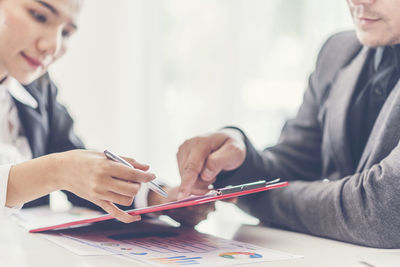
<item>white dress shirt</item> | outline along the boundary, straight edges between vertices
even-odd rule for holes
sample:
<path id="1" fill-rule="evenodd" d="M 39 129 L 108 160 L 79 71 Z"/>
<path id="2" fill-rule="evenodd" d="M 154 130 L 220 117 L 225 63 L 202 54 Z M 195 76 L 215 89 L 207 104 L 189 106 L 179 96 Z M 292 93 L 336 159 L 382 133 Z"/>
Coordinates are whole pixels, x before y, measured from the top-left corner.
<path id="1" fill-rule="evenodd" d="M 12 97 L 16 98 L 18 101 L 35 109 L 38 105 L 37 101 L 30 95 L 22 85 L 13 78 L 10 77 L 0 85 L 0 216 L 7 216 L 20 209 L 22 205 L 17 207 L 9 208 L 5 206 L 8 180 L 10 169 L 13 164 L 19 163 L 27 160 L 32 159 L 32 153 L 28 141 L 23 132 L 23 128 L 19 120 L 17 109 Z M 147 200 L 148 190 L 147 186 L 142 186 L 135 198 L 135 207 L 139 208 L 148 206 Z"/>
<path id="2" fill-rule="evenodd" d="M 24 134 L 18 117 L 18 113 L 14 102 L 11 97 L 11 94 L 17 99 L 26 105 L 36 108 L 38 104 L 34 98 L 15 80 L 11 78 L 9 78 L 0 85 L 0 216 L 9 215 L 23 206 L 15 207 L 11 209 L 5 206 L 7 188 L 9 172 L 12 165 L 18 163 L 31 159 L 32 155 L 28 141 Z"/>

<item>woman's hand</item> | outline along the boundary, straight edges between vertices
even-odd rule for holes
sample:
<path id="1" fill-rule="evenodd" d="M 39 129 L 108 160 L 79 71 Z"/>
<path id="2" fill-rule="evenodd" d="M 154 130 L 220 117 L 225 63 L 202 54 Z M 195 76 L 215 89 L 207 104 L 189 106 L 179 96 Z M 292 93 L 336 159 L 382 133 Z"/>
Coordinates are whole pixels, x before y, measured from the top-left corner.
<path id="1" fill-rule="evenodd" d="M 148 182 L 155 178 L 154 174 L 147 172 L 149 167 L 134 160 L 129 158 L 124 158 L 136 168 L 134 169 L 130 168 L 120 163 L 109 160 L 105 157 L 103 153 L 83 150 L 74 150 L 66 152 L 52 154 L 13 166 L 10 172 L 9 183 L 7 195 L 7 206 L 13 206 L 21 204 L 47 194 L 56 190 L 67 190 L 94 203 L 103 209 L 112 216 L 121 221 L 127 223 L 140 220 L 140 216 L 132 216 L 118 208 L 115 204 L 130 206 L 139 189 L 142 182 Z M 16 195 L 22 196 L 22 203 L 21 202 L 21 197 L 17 198 Z"/>

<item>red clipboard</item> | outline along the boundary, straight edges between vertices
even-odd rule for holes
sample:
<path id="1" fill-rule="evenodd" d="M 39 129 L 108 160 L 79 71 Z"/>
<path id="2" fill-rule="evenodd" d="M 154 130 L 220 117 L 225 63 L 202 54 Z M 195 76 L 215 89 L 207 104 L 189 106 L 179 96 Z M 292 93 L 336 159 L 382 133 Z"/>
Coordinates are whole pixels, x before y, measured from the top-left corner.
<path id="1" fill-rule="evenodd" d="M 283 187 L 288 186 L 289 182 L 278 182 L 274 183 L 262 181 L 258 182 L 264 182 L 265 186 L 254 188 L 246 189 L 246 185 L 251 185 L 249 184 L 234 186 L 234 188 L 239 188 L 240 191 L 236 192 L 230 192 L 232 187 L 228 187 L 211 191 L 211 192 L 205 195 L 199 196 L 194 196 L 181 200 L 159 205 L 136 209 L 128 210 L 127 213 L 134 215 L 138 215 L 155 212 L 191 206 L 203 204 L 215 201 L 251 194 L 274 189 Z M 46 226 L 29 230 L 29 232 L 34 233 L 76 226 L 82 225 L 114 219 L 111 215 L 106 214 L 104 215 L 96 216 L 92 218 L 63 223 L 54 225 Z M 225 189 L 228 193 L 224 194 L 221 194 Z"/>

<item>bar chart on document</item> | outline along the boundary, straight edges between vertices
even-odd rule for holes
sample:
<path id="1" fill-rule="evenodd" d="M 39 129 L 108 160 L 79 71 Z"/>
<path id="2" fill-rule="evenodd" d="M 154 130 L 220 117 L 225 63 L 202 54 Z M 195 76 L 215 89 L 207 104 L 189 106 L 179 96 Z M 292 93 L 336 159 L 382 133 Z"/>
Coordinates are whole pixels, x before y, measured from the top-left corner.
<path id="1" fill-rule="evenodd" d="M 146 265 L 163 266 L 185 266 L 189 265 L 204 266 L 221 266 L 262 262 L 293 259 L 297 259 L 302 257 L 269 249 L 246 243 L 224 239 L 196 232 L 192 230 L 171 229 L 166 231 L 129 232 L 122 232 L 91 235 L 91 234 L 86 235 L 81 233 L 78 235 L 68 234 L 63 236 L 94 246 L 145 263 Z"/>

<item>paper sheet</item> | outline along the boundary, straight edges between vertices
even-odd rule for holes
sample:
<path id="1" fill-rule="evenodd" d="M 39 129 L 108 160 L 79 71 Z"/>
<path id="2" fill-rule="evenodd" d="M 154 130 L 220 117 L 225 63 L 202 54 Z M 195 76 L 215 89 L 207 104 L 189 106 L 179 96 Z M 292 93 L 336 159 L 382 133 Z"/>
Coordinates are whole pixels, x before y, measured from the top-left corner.
<path id="1" fill-rule="evenodd" d="M 60 223 L 66 221 L 73 221 L 79 219 L 83 219 L 101 214 L 101 212 L 91 210 L 87 208 L 78 207 L 74 207 L 67 211 L 63 212 L 54 212 L 47 206 L 42 206 L 28 209 L 23 209 L 14 215 L 16 218 L 18 223 L 27 230 L 37 228 L 50 223 Z M 53 233 L 41 234 L 36 234 L 80 256 L 89 256 L 112 255 L 113 253 L 108 251 L 71 240 L 62 236 L 57 232 L 51 232 Z"/>
<path id="2" fill-rule="evenodd" d="M 130 224 L 126 224 L 115 221 L 109 221 L 101 222 L 91 225 L 52 231 L 45 233 L 37 234 L 79 255 L 122 255 L 128 259 L 141 262 L 147 265 L 160 266 L 178 266 L 187 265 L 210 266 L 220 266 L 255 263 L 282 260 L 298 259 L 302 257 L 246 243 L 224 239 L 200 233 L 191 229 L 173 227 L 157 220 L 153 219 Z M 93 211 L 79 208 L 63 213 L 54 213 L 47 207 L 24 210 L 18 215 L 21 225 L 28 229 L 51 221 L 74 220 L 88 216 L 93 216 Z"/>
<path id="3" fill-rule="evenodd" d="M 82 256 L 95 256 L 110 255 L 114 255 L 115 253 L 96 247 L 88 245 L 87 244 L 78 242 L 69 238 L 66 238 L 59 233 L 49 233 L 45 234 L 36 234 L 64 248 L 74 253 L 75 254 Z"/>
<path id="4" fill-rule="evenodd" d="M 141 229 L 141 227 L 137 227 L 130 229 L 115 229 L 110 231 L 106 231 L 87 233 L 64 233 L 63 236 L 113 253 L 121 255 L 133 260 L 139 261 L 147 265 L 160 266 L 179 266 L 186 265 L 209 266 L 221 266 L 241 264 L 257 263 L 271 261 L 298 259 L 302 257 L 300 256 L 281 252 L 246 243 L 224 239 L 196 232 L 192 229 L 168 228 L 154 228 Z"/>

